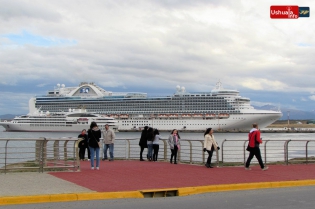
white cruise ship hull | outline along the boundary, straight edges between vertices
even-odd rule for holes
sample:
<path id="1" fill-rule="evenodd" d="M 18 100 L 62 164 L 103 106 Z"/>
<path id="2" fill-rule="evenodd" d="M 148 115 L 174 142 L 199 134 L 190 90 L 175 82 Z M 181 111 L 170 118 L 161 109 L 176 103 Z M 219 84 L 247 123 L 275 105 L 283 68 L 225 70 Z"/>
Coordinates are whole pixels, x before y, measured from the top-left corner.
<path id="1" fill-rule="evenodd" d="M 39 124 L 33 125 L 35 124 L 22 124 L 7 122 L 0 122 L 0 125 L 4 127 L 8 132 L 77 132 L 79 133 L 84 129 L 88 130 L 89 129 L 89 125 L 85 124 L 78 124 L 63 126 L 53 126 L 49 124 L 42 124 L 44 125 Z"/>
<path id="2" fill-rule="evenodd" d="M 260 129 L 264 128 L 269 125 L 273 123 L 281 117 L 282 113 L 269 114 L 261 113 L 263 114 L 256 113 L 254 114 L 247 114 L 234 116 L 230 114 L 230 117 L 226 119 L 193 119 L 195 118 L 188 119 L 150 119 L 141 119 L 133 120 L 135 119 L 123 120 L 118 120 L 119 130 L 124 131 L 139 129 L 141 129 L 145 126 L 149 126 L 158 129 L 162 131 L 168 131 L 173 129 L 184 130 L 199 131 L 203 131 L 208 128 L 212 128 L 215 130 L 247 130 L 251 129 L 253 123 L 258 123 Z"/>

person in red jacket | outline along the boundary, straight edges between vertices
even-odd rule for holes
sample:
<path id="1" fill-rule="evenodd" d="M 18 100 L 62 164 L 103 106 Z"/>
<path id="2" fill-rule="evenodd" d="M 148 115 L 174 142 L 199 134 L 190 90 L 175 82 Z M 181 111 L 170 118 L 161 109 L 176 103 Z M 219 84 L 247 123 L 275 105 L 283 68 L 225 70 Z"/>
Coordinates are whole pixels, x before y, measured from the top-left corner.
<path id="1" fill-rule="evenodd" d="M 256 157 L 259 163 L 262 170 L 264 171 L 268 169 L 268 167 L 265 167 L 262 161 L 261 154 L 259 146 L 262 142 L 261 138 L 260 137 L 260 131 L 258 130 L 258 126 L 255 122 L 253 125 L 253 127 L 250 131 L 248 137 L 249 135 L 248 151 L 250 152 L 248 158 L 246 162 L 245 169 L 247 170 L 251 170 L 249 167 L 251 161 L 254 156 Z"/>

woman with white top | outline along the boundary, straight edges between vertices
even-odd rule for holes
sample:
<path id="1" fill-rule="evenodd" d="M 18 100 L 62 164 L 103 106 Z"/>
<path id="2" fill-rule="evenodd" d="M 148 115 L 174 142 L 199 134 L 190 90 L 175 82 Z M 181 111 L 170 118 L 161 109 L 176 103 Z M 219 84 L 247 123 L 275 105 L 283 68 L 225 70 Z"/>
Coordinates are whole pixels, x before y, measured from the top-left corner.
<path id="1" fill-rule="evenodd" d="M 153 148 L 153 161 L 157 161 L 158 157 L 159 145 L 159 141 L 161 138 L 159 134 L 159 133 L 158 129 L 155 129 L 154 132 Z"/>
<path id="2" fill-rule="evenodd" d="M 217 142 L 215 141 L 212 128 L 207 128 L 204 134 L 204 147 L 203 151 L 206 152 L 207 150 L 208 156 L 207 163 L 204 165 L 208 168 L 214 168 L 211 165 L 211 160 L 213 153 L 214 150 L 219 150 L 220 148 L 217 144 Z"/>

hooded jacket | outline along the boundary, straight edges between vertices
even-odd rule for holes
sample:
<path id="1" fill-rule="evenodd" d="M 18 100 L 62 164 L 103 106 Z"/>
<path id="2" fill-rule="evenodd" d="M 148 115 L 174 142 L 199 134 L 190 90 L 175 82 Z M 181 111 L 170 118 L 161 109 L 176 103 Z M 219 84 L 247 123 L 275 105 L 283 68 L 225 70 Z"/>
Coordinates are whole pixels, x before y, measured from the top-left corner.
<path id="1" fill-rule="evenodd" d="M 252 129 L 251 129 L 248 136 L 249 140 L 249 147 L 253 148 L 255 147 L 259 147 L 259 144 L 263 143 L 262 142 L 262 140 L 260 138 L 260 131 L 258 129 L 254 128 Z"/>

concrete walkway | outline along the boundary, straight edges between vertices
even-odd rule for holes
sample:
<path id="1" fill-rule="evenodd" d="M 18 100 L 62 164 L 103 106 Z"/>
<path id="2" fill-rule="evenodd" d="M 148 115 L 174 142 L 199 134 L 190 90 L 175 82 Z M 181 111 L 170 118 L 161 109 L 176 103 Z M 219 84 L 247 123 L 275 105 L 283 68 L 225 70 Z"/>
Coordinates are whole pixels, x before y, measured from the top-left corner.
<path id="1" fill-rule="evenodd" d="M 188 195 L 209 192 L 236 190 L 268 188 L 315 185 L 315 164 L 285 165 L 275 165 L 269 166 L 269 170 L 263 172 L 258 165 L 252 166 L 250 171 L 245 170 L 244 167 L 233 167 L 207 168 L 204 166 L 185 164 L 179 164 L 175 165 L 168 162 L 151 162 L 129 161 L 101 161 L 100 170 L 91 170 L 89 161 L 85 161 L 81 163 L 81 172 L 75 172 L 27 173 L 9 173 L 0 175 L 0 205 L 68 201 L 120 198 L 142 198 L 148 196 L 157 196 Z"/>

